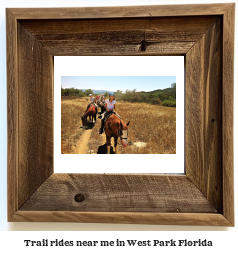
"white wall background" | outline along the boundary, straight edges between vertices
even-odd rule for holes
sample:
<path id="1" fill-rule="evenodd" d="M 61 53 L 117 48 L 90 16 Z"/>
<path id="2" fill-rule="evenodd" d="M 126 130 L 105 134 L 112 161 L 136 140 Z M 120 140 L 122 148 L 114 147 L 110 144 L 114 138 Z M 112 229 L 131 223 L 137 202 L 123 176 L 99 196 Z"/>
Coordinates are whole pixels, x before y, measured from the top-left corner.
<path id="1" fill-rule="evenodd" d="M 6 91 L 6 49 L 5 8 L 8 7 L 69 7 L 92 6 L 109 6 L 142 5 L 169 4 L 181 4 L 202 3 L 237 2 L 236 0 L 208 1 L 201 0 L 179 1 L 171 0 L 167 1 L 163 0 L 151 0 L 147 1 L 143 0 L 118 0 L 113 1 L 99 0 L 100 1 L 86 0 L 79 1 L 73 0 L 59 0 L 55 1 L 51 0 L 37 0 L 33 1 L 29 0 L 1 0 L 0 3 L 0 82 L 0 229 L 3 231 L 35 231 L 61 230 L 80 231 L 108 230 L 119 231 L 171 231 L 182 231 L 186 230 L 199 231 L 204 230 L 217 231 L 233 231 L 238 232 L 238 225 L 234 228 L 212 227 L 199 227 L 177 226 L 140 225 L 107 224 L 93 224 L 87 223 L 83 224 L 79 223 L 7 223 L 7 171 L 7 124 Z M 238 150 L 237 129 L 238 118 L 237 89 L 237 75 L 235 72 L 235 137 L 235 153 L 236 155 Z M 238 163 L 238 157 L 235 156 L 235 187 L 236 201 L 238 200 L 237 196 L 238 173 L 237 175 Z M 237 49 L 235 52 L 235 70 L 238 70 L 237 61 Z M 237 37 L 238 24 L 236 18 L 236 39 Z M 236 204 L 236 218 L 238 213 L 237 201 Z M 236 15 L 238 12 L 236 7 L 236 9 Z M 224 235 L 228 233 L 223 232 Z M 238 222 L 236 219 L 236 225 Z"/>

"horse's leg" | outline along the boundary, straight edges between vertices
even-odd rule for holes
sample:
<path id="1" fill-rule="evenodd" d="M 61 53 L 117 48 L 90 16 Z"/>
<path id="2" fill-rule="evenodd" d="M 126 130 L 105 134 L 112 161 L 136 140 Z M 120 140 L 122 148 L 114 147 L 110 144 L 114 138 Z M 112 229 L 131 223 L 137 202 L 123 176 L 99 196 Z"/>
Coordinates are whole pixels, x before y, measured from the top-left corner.
<path id="1" fill-rule="evenodd" d="M 117 154 L 117 143 L 118 137 L 114 137 L 114 142 L 115 154 Z"/>
<path id="2" fill-rule="evenodd" d="M 111 141 L 111 137 L 106 136 L 107 152 L 107 154 L 110 154 Z"/>

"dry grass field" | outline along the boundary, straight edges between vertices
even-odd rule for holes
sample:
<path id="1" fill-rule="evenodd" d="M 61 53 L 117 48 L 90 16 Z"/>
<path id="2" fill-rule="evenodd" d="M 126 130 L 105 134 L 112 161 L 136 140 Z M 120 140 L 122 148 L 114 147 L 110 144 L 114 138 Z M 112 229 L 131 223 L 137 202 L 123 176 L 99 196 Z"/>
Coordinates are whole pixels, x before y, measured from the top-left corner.
<path id="1" fill-rule="evenodd" d="M 126 122 L 130 120 L 128 142 L 128 147 L 124 148 L 120 145 L 118 145 L 118 153 L 123 154 L 176 154 L 176 108 L 166 107 L 142 103 L 117 102 L 116 107 L 116 111 L 122 118 Z M 98 131 L 100 127 L 101 120 L 99 118 L 94 126 L 82 127 L 81 118 L 89 102 L 84 98 L 77 99 L 65 99 L 61 101 L 61 154 L 95 154 L 105 152 L 106 154 L 106 146 L 102 146 L 106 143 L 106 138 L 105 134 L 99 135 Z M 112 137 L 111 141 L 114 146 L 114 140 Z"/>

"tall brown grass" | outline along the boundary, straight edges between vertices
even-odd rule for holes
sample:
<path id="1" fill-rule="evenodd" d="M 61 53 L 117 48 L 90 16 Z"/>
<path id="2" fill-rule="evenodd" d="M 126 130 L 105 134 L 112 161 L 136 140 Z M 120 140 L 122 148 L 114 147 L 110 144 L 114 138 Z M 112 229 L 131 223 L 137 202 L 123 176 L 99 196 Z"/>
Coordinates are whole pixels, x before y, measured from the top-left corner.
<path id="1" fill-rule="evenodd" d="M 125 148 L 118 144 L 118 152 L 121 154 L 176 154 L 176 108 L 166 107 L 144 103 L 117 102 L 116 107 L 116 111 L 122 118 L 125 122 L 130 121 L 129 130 L 129 138 L 128 136 L 129 146 Z M 88 103 L 85 98 L 83 99 L 67 100 L 62 101 L 61 115 L 62 117 L 62 127 L 61 131 L 62 139 L 62 153 L 72 153 L 73 147 L 80 137 L 85 129 L 81 128 L 80 129 L 81 123 L 80 117 L 84 112 Z M 105 135 L 99 135 L 98 132 L 101 120 L 97 119 L 97 122 L 92 131 L 89 143 L 89 149 L 88 153 L 97 153 L 98 147 L 101 145 L 105 144 L 106 140 Z M 144 142 L 146 147 L 137 147 L 137 142 Z M 114 144 L 114 138 L 111 139 L 112 147 Z"/>
<path id="2" fill-rule="evenodd" d="M 140 154 L 172 154 L 176 153 L 176 109 L 156 105 L 152 105 L 144 103 L 117 103 L 117 110 L 121 117 L 126 121 L 130 120 L 129 131 L 129 140 L 131 145 L 125 149 L 124 148 L 120 149 L 122 153 L 133 154 L 131 153 Z M 142 148 L 137 147 L 133 144 L 137 142 L 142 142 L 146 143 L 146 146 Z"/>
<path id="3" fill-rule="evenodd" d="M 81 126 L 81 117 L 85 111 L 88 101 L 85 100 L 87 99 L 73 99 L 75 100 L 68 99 L 68 100 L 64 98 L 65 99 L 61 101 L 61 153 L 64 154 L 68 154 L 72 153 L 73 148 L 76 143 L 82 134 L 84 130 L 84 129 L 80 128 Z"/>

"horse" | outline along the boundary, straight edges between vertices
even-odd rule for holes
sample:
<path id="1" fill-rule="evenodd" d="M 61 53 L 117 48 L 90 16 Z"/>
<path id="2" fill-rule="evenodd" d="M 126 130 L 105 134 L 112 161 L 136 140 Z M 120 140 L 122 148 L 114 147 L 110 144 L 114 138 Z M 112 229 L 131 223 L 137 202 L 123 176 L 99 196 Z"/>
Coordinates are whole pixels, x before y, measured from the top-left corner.
<path id="1" fill-rule="evenodd" d="M 103 114 L 106 110 L 105 103 L 104 102 L 100 102 L 99 106 L 101 109 L 101 114 Z"/>
<path id="2" fill-rule="evenodd" d="M 106 123 L 105 124 L 105 128 L 104 126 L 106 136 L 107 152 L 107 154 L 110 154 L 111 141 L 111 137 L 114 137 L 114 142 L 115 154 L 117 154 L 117 142 L 118 138 L 121 138 L 121 143 L 123 147 L 127 147 L 128 145 L 127 139 L 128 137 L 128 128 L 130 121 L 129 121 L 126 123 L 117 116 L 114 114 L 112 114 L 108 119 Z"/>
<path id="3" fill-rule="evenodd" d="M 93 123 L 93 117 L 96 124 L 96 119 L 97 111 L 96 106 L 93 104 L 92 103 L 84 114 L 82 117 L 81 115 L 82 125 L 85 126 L 87 125 L 87 118 L 89 115 L 89 119 L 90 123 L 94 124 Z"/>

